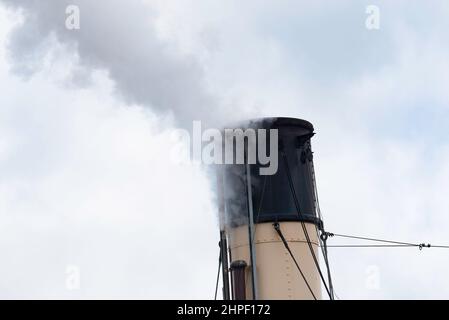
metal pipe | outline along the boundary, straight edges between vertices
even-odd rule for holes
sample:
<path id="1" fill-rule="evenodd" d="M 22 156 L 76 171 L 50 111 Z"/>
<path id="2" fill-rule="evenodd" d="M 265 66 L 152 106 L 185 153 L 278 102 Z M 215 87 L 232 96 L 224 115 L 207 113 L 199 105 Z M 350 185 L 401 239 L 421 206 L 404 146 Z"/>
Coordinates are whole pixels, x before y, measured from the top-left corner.
<path id="1" fill-rule="evenodd" d="M 225 228 L 224 213 L 225 209 L 224 186 L 224 182 L 223 169 L 218 167 L 217 172 L 217 181 L 218 201 L 218 205 L 220 225 L 220 240 L 219 244 L 220 248 L 220 255 L 222 264 L 223 286 L 223 300 L 231 300 L 230 294 L 229 275 L 229 261 L 227 252 L 228 248 Z"/>
<path id="2" fill-rule="evenodd" d="M 229 264 L 227 252 L 227 244 L 226 235 L 224 230 L 220 231 L 220 249 L 222 265 L 223 283 L 223 300 L 230 300 L 230 295 L 229 276 L 229 270 L 228 266 Z"/>
<path id="3" fill-rule="evenodd" d="M 247 194 L 248 216 L 248 229 L 249 245 L 251 265 L 252 285 L 252 299 L 257 301 L 258 297 L 258 285 L 257 281 L 256 258 L 256 252 L 254 244 L 254 219 L 253 210 L 252 191 L 251 174 L 250 169 L 250 165 L 247 160 L 246 167 L 246 176 Z"/>
<path id="4" fill-rule="evenodd" d="M 237 261 L 232 262 L 230 266 L 232 278 L 233 295 L 233 299 L 236 300 L 246 300 L 246 289 L 245 272 L 247 265 L 246 261 L 241 260 L 237 260 Z"/>

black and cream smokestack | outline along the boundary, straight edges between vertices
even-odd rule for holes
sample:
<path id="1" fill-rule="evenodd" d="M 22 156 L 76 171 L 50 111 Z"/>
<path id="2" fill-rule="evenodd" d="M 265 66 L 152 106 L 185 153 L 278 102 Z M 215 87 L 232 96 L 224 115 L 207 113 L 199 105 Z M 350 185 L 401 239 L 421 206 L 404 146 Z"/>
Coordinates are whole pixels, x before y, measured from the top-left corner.
<path id="1" fill-rule="evenodd" d="M 321 299 L 321 282 L 318 261 L 318 248 L 320 244 L 320 232 L 323 224 L 319 216 L 314 174 L 313 155 L 311 148 L 311 139 L 314 134 L 313 125 L 308 121 L 292 118 L 267 118 L 257 121 L 252 121 L 240 127 L 244 130 L 248 128 L 269 130 L 278 129 L 278 171 L 272 175 L 260 175 L 261 164 L 231 164 L 221 166 L 218 173 L 221 225 L 221 246 L 224 277 L 223 295 L 225 299 Z"/>

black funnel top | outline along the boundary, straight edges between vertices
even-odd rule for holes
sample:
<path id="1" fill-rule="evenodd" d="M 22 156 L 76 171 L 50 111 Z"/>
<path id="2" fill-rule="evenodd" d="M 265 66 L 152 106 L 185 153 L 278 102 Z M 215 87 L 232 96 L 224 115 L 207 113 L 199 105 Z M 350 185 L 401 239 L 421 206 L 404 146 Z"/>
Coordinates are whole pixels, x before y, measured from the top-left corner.
<path id="1" fill-rule="evenodd" d="M 262 166 L 259 162 L 250 165 L 251 183 L 254 223 L 285 221 L 305 221 L 319 225 L 321 222 L 317 216 L 314 175 L 313 168 L 313 155 L 310 140 L 314 133 L 313 125 L 308 121 L 292 118 L 265 118 L 257 120 L 252 120 L 237 127 L 244 130 L 249 128 L 258 129 L 278 129 L 278 171 L 272 175 L 261 175 L 259 170 Z M 225 197 L 226 222 L 232 227 L 247 224 L 248 213 L 246 165 L 242 164 L 224 165 Z M 267 141 L 266 153 L 269 153 L 271 141 Z"/>

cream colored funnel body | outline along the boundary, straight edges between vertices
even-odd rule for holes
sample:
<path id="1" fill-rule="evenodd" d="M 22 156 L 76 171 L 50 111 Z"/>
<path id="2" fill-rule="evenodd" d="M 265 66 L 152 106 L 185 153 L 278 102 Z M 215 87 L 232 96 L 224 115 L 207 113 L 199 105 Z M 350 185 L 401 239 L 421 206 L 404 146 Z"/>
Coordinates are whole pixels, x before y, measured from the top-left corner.
<path id="1" fill-rule="evenodd" d="M 303 300 L 314 299 L 294 262 L 273 226 L 273 223 L 261 223 L 255 225 L 254 241 L 257 259 L 256 263 L 258 290 L 258 298 L 264 300 L 272 299 Z M 287 242 L 316 298 L 321 300 L 321 293 L 320 278 L 300 222 L 281 222 L 280 227 Z M 229 229 L 229 243 L 230 255 L 233 261 L 244 260 L 248 266 L 245 271 L 246 299 L 252 299 L 250 255 L 248 231 L 247 225 Z M 315 255 L 318 257 L 318 250 L 319 242 L 315 224 L 305 223 Z"/>

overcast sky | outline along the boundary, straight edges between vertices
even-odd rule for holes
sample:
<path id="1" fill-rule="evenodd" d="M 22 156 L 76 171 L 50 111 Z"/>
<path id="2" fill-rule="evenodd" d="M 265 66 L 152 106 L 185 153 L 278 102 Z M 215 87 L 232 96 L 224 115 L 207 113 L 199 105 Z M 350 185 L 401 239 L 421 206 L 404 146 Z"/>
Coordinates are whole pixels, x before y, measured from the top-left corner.
<path id="1" fill-rule="evenodd" d="M 449 87 L 449 3 L 445 1 L 238 1 L 38 0 L 0 0 L 0 283 L 0 298 L 213 298 L 218 257 L 218 231 L 213 189 L 203 167 L 170 162 L 173 128 L 190 126 L 195 119 L 214 126 L 245 118 L 267 116 L 291 116 L 312 121 L 318 134 L 312 139 L 321 205 L 327 231 L 420 243 L 449 244 Z M 337 295 L 342 299 L 449 298 L 449 249 L 333 249 L 329 255 Z M 81 11 L 80 30 L 67 30 L 65 9 L 70 4 L 77 4 Z M 367 5 L 376 5 L 380 10 L 380 29 L 366 29 Z"/>

